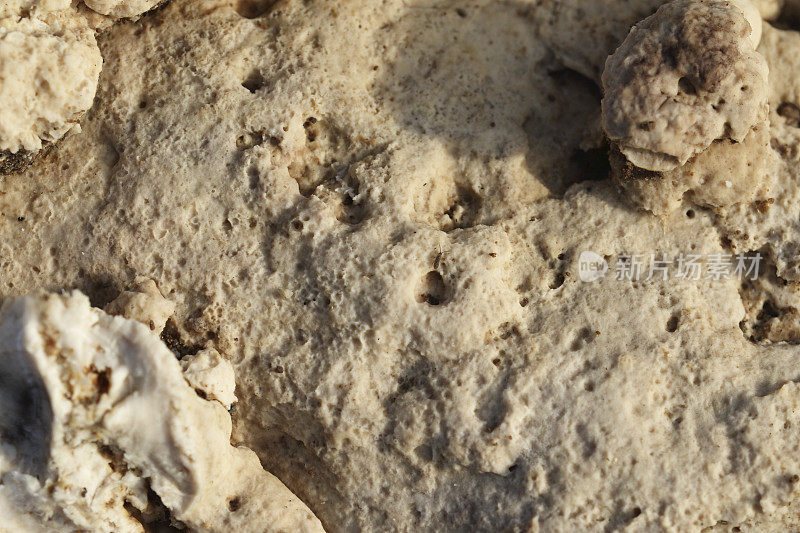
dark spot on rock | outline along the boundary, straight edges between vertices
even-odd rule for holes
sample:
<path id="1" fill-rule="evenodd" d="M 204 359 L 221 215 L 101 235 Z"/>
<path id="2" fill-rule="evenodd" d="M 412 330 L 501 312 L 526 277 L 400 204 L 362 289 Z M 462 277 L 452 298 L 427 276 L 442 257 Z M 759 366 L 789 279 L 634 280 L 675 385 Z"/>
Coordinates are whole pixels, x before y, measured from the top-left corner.
<path id="1" fill-rule="evenodd" d="M 753 205 L 758 212 L 762 214 L 766 213 L 774 203 L 774 198 L 768 198 L 770 199 L 756 201 Z"/>
<path id="2" fill-rule="evenodd" d="M 680 78 L 678 83 L 680 91 L 686 95 L 693 96 L 697 94 L 697 90 L 694 84 L 688 77 L 685 76 Z"/>
<path id="3" fill-rule="evenodd" d="M 438 271 L 431 271 L 423 277 L 419 301 L 432 306 L 436 306 L 440 305 L 446 301 L 446 286 L 442 276 Z"/>
<path id="4" fill-rule="evenodd" d="M 239 497 L 233 497 L 235 498 L 231 498 L 228 502 L 228 507 L 230 511 L 230 512 L 234 512 L 238 511 L 241 507 L 241 498 Z"/>
<path id="5" fill-rule="evenodd" d="M 266 86 L 266 80 L 260 70 L 256 68 L 251 71 L 242 83 L 242 86 L 248 90 L 249 92 L 254 93 Z"/>
<path id="6" fill-rule="evenodd" d="M 111 368 L 104 368 L 102 371 L 97 369 L 94 365 L 91 365 L 89 370 L 92 374 L 92 379 L 94 387 L 96 388 L 99 396 L 101 396 L 109 392 L 111 384 Z"/>
<path id="7" fill-rule="evenodd" d="M 566 276 L 565 278 L 565 273 L 561 272 L 557 272 L 553 280 L 550 284 L 550 289 L 557 289 L 561 287 L 565 282 Z"/>
<path id="8" fill-rule="evenodd" d="M 784 102 L 777 108 L 777 113 L 786 120 L 786 123 L 791 126 L 796 128 L 800 128 L 800 108 L 795 104 L 788 102 Z"/>
<path id="9" fill-rule="evenodd" d="M 235 5 L 236 12 L 241 16 L 245 18 L 252 19 L 260 17 L 268 13 L 277 2 L 277 0 L 239 0 Z"/>
<path id="10" fill-rule="evenodd" d="M 679 326 L 679 323 L 680 319 L 678 315 L 673 315 L 668 321 L 666 327 L 666 331 L 672 333 L 676 332 Z"/>

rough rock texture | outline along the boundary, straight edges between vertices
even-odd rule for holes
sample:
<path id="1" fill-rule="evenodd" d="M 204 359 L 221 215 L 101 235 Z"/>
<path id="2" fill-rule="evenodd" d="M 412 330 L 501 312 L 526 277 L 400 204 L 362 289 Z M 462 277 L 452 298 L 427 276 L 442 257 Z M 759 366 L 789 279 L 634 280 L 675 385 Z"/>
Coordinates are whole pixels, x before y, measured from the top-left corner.
<path id="1" fill-rule="evenodd" d="M 174 303 L 163 297 L 154 281 L 150 279 L 143 279 L 138 282 L 133 291 L 124 291 L 114 300 L 105 306 L 105 311 L 110 314 L 120 316 L 138 321 L 146 325 L 157 334 L 161 334 L 168 319 L 174 312 L 175 307 Z"/>
<path id="2" fill-rule="evenodd" d="M 749 205 L 730 206 L 720 212 L 720 226 L 736 250 L 764 249 L 769 253 L 777 268 L 777 274 L 783 279 L 795 282 L 800 281 L 800 264 L 797 259 L 800 248 L 800 193 L 796 187 L 797 175 L 797 163 L 800 159 L 800 113 L 795 111 L 800 105 L 800 85 L 793 75 L 797 70 L 800 51 L 800 35 L 795 31 L 780 30 L 767 26 L 765 30 L 763 42 L 759 50 L 767 59 L 770 69 L 770 144 L 777 159 L 776 167 L 770 171 L 768 185 L 770 192 L 765 201 Z"/>
<path id="3" fill-rule="evenodd" d="M 126 18 L 135 17 L 155 7 L 165 0 L 83 0 L 86 6 L 98 13 L 116 18 Z"/>
<path id="4" fill-rule="evenodd" d="M 667 0 L 635 0 L 631 1 L 609 0 L 597 0 L 589 2 L 582 0 L 563 0 L 559 2 L 554 1 L 532 2 L 534 16 L 541 22 L 537 29 L 543 42 L 564 65 L 599 83 L 606 59 L 624 40 L 632 26 L 654 13 Z"/>
<path id="5" fill-rule="evenodd" d="M 8 302 L 0 312 L 0 373 L 4 408 L 0 420 L 0 509 L 4 509 L 2 530 L 49 531 L 139 531 L 166 509 L 175 525 L 198 531 L 322 531 L 318 519 L 272 475 L 264 471 L 252 451 L 230 446 L 230 418 L 223 405 L 200 398 L 185 381 L 175 357 L 147 327 L 130 320 L 112 317 L 90 307 L 87 298 L 77 293 L 67 296 L 37 296 Z"/>
<path id="6" fill-rule="evenodd" d="M 0 19 L 0 158 L 22 151 L 33 152 L 40 150 L 43 142 L 55 142 L 73 128 L 80 129 L 79 121 L 92 104 L 102 63 L 102 59 L 92 31 L 71 20 L 62 25 L 60 20 L 52 19 L 47 22 L 38 18 L 17 18 L 12 16 Z"/>
<path id="7" fill-rule="evenodd" d="M 751 27 L 740 9 L 726 0 L 679 0 L 661 7 L 657 13 L 636 25 L 624 42 L 608 59 L 603 75 L 603 127 L 608 136 L 635 166 L 652 171 L 671 171 L 685 164 L 692 157 L 706 150 L 714 141 L 727 139 L 741 143 L 754 126 L 766 117 L 768 67 L 763 57 L 754 50 Z"/>
<path id="8" fill-rule="evenodd" d="M 109 29 L 117 18 L 135 17 L 157 6 L 163 0 L 87 0 L 81 3 L 68 0 L 4 0 L 0 8 L 0 175 L 18 173 L 33 163 L 42 148 L 58 141 L 70 131 L 80 131 L 80 121 L 93 102 L 103 61 L 95 39 L 95 32 Z"/>
<path id="9" fill-rule="evenodd" d="M 770 133 L 768 121 L 761 121 L 740 143 L 730 140 L 717 141 L 703 152 L 695 156 L 682 166 L 666 172 L 653 172 L 636 167 L 616 148 L 612 149 L 611 158 L 612 175 L 615 182 L 634 205 L 658 215 L 663 215 L 680 207 L 686 195 L 694 203 L 706 207 L 719 208 L 739 203 L 748 204 L 754 200 L 767 201 L 769 193 L 768 174 L 773 171 L 776 161 L 770 146 Z"/>
<path id="10" fill-rule="evenodd" d="M 613 264 L 623 254 L 717 254 L 764 249 L 778 287 L 794 271 L 792 248 L 800 211 L 794 161 L 799 149 L 786 118 L 769 126 L 771 156 L 777 158 L 769 202 L 706 210 L 684 197 L 684 208 L 658 218 L 630 207 L 610 182 L 599 126 L 600 94 L 596 85 L 605 57 L 658 2 L 439 2 L 433 1 L 287 2 L 177 0 L 135 22 L 123 22 L 98 40 L 105 60 L 96 104 L 86 117 L 83 134 L 67 138 L 24 174 L 4 178 L 0 192 L 0 285 L 4 298 L 40 289 L 82 288 L 99 307 L 147 276 L 176 307 L 163 336 L 178 354 L 189 357 L 209 345 L 234 364 L 239 402 L 233 407 L 234 439 L 256 451 L 263 465 L 310 507 L 328 531 L 538 530 L 543 531 L 785 531 L 800 528 L 796 345 L 771 342 L 754 307 L 770 298 L 791 305 L 792 299 L 731 280 L 578 280 L 580 252 L 590 249 Z M 795 56 L 762 52 L 778 70 Z M 777 31 L 765 25 L 764 51 Z"/>
<path id="11" fill-rule="evenodd" d="M 184 376 L 191 386 L 202 395 L 207 398 L 219 401 L 226 409 L 230 409 L 231 405 L 236 403 L 237 399 L 234 393 L 235 387 L 235 373 L 232 365 L 212 348 L 207 348 L 193 355 L 187 355 L 180 360 Z"/>
<path id="12" fill-rule="evenodd" d="M 611 166 L 613 179 L 634 205 L 660 216 L 678 208 L 687 194 L 696 204 L 715 208 L 762 199 L 768 192 L 766 176 L 775 164 L 770 148 L 767 97 L 767 65 L 764 57 L 755 51 L 763 31 L 761 18 L 755 6 L 748 1 L 735 3 L 713 0 L 698 1 L 682 0 L 665 5 L 653 15 L 634 27 L 624 42 L 608 59 L 603 76 L 603 129 L 612 145 Z"/>

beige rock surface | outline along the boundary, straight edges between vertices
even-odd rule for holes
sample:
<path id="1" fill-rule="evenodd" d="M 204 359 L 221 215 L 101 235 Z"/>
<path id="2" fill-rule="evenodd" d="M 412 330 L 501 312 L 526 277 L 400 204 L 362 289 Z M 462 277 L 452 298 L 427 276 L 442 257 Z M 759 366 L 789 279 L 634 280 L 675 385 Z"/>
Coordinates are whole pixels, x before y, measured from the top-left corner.
<path id="1" fill-rule="evenodd" d="M 86 117 L 81 135 L 68 137 L 25 173 L 4 178 L 0 192 L 0 287 L 5 298 L 41 289 L 81 289 L 100 307 L 147 276 L 176 307 L 163 337 L 184 358 L 209 345 L 234 365 L 238 401 L 232 411 L 234 440 L 255 450 L 262 464 L 309 506 L 328 531 L 380 530 L 699 531 L 784 531 L 798 528 L 797 346 L 747 338 L 739 322 L 756 321 L 766 293 L 732 280 L 579 281 L 580 252 L 591 249 L 613 265 L 624 254 L 719 254 L 764 249 L 778 285 L 792 273 L 793 224 L 800 218 L 788 118 L 769 126 L 770 148 L 780 141 L 768 208 L 749 203 L 706 211 L 685 197 L 683 208 L 658 218 L 630 207 L 609 181 L 599 136 L 600 96 L 596 84 L 606 56 L 659 2 L 464 2 L 404 1 L 236 3 L 223 0 L 177 0 L 135 22 L 123 22 L 98 40 L 105 60 L 96 104 Z M 765 51 L 777 31 L 765 24 L 762 53 L 778 70 L 791 57 Z M 789 294 L 768 296 L 792 306 Z"/>
<path id="2" fill-rule="evenodd" d="M 102 59 L 92 31 L 71 18 L 63 19 L 52 18 L 47 21 L 34 17 L 20 18 L 10 16 L 0 19 L 0 154 L 16 154 L 22 151 L 34 152 L 40 150 L 43 142 L 55 142 L 72 129 L 80 129 L 79 121 L 92 104 L 102 63 Z"/>
<path id="3" fill-rule="evenodd" d="M 95 32 L 108 30 L 116 19 L 136 17 L 160 4 L 162 0 L 49 0 L 4 0 L 0 6 L 0 175 L 20 172 L 34 161 L 42 148 L 51 146 L 71 131 L 80 132 L 80 121 L 93 102 L 103 61 L 95 39 Z"/>
<path id="4" fill-rule="evenodd" d="M 133 291 L 124 291 L 115 299 L 106 306 L 104 310 L 111 315 L 121 316 L 138 321 L 146 325 L 157 334 L 161 334 L 168 319 L 174 313 L 175 307 L 174 303 L 164 297 L 153 280 L 146 278 L 138 281 Z"/>
<path id="5" fill-rule="evenodd" d="M 753 2 L 758 9 L 763 19 L 768 20 L 774 20 L 780 16 L 785 7 L 785 0 L 754 0 Z"/>
<path id="6" fill-rule="evenodd" d="M 173 524 L 195 531 L 322 531 L 319 521 L 279 480 L 262 469 L 253 451 L 230 446 L 230 416 L 220 404 L 200 398 L 185 381 L 176 358 L 149 328 L 131 320 L 114 318 L 90 307 L 88 298 L 76 292 L 66 296 L 44 295 L 9 301 L 0 312 L 0 372 L 4 407 L 0 424 L 0 509 L 6 509 L 0 530 L 11 532 L 27 522 L 35 522 L 37 531 L 144 531 L 143 525 L 166 510 Z"/>
<path id="7" fill-rule="evenodd" d="M 690 159 L 686 164 L 671 171 L 657 172 L 643 170 L 630 163 L 617 149 L 613 150 L 611 157 L 612 175 L 615 182 L 634 205 L 657 215 L 663 215 L 679 208 L 687 196 L 696 205 L 714 208 L 720 208 L 741 203 L 748 206 L 755 201 L 768 202 L 770 198 L 770 185 L 768 177 L 775 167 L 776 158 L 770 147 L 770 134 L 769 123 L 765 120 L 756 125 L 741 143 L 729 140 L 715 142 L 703 152 Z"/>
<path id="8" fill-rule="evenodd" d="M 188 355 L 180 359 L 184 377 L 195 390 L 207 398 L 218 401 L 228 410 L 237 400 L 234 392 L 235 388 L 235 372 L 230 362 L 222 357 L 214 348 L 206 348 L 193 355 Z"/>
<path id="9" fill-rule="evenodd" d="M 766 113 L 768 67 L 763 57 L 755 51 L 752 27 L 738 6 L 725 0 L 679 0 L 661 7 L 657 13 L 636 25 L 620 47 L 608 59 L 603 75 L 603 127 L 609 138 L 635 166 L 650 171 L 669 171 L 678 168 L 718 140 L 742 141 L 756 124 L 764 120 Z"/>
<path id="10" fill-rule="evenodd" d="M 138 16 L 155 7 L 165 0 L 83 0 L 86 6 L 98 13 L 116 18 L 129 18 Z"/>

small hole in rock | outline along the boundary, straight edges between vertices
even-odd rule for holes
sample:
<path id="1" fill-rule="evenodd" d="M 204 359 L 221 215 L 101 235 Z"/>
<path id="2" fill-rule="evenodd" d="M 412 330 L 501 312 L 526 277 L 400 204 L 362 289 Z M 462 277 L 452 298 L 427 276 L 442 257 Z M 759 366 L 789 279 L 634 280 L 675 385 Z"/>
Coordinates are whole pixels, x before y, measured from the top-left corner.
<path id="1" fill-rule="evenodd" d="M 259 17 L 265 14 L 277 3 L 276 0 L 240 0 L 236 3 L 235 10 L 240 16 L 250 19 Z"/>
<path id="2" fill-rule="evenodd" d="M 241 506 L 241 499 L 238 497 L 233 497 L 235 498 L 231 498 L 228 502 L 228 507 L 231 512 L 236 512 Z"/>
<path id="3" fill-rule="evenodd" d="M 553 280 L 550 284 L 550 288 L 553 289 L 557 289 L 561 287 L 565 282 L 565 274 L 560 272 L 555 275 L 555 276 Z"/>
<path id="4" fill-rule="evenodd" d="M 680 78 L 678 83 L 680 91 L 685 94 L 692 96 L 698 94 L 695 86 L 693 83 L 688 77 L 684 76 L 684 77 Z"/>
<path id="5" fill-rule="evenodd" d="M 666 327 L 666 331 L 672 333 L 676 332 L 679 326 L 679 318 L 677 315 L 673 315 L 668 321 Z"/>
<path id="6" fill-rule="evenodd" d="M 695 217 L 695 213 L 694 210 L 690 209 L 686 211 L 686 217 L 690 219 L 694 218 Z"/>
<path id="7" fill-rule="evenodd" d="M 256 92 L 265 86 L 265 80 L 262 74 L 259 69 L 253 69 L 247 77 L 242 83 L 242 86 L 252 93 Z"/>
<path id="8" fill-rule="evenodd" d="M 796 128 L 800 128 L 800 108 L 794 104 L 788 102 L 784 102 L 777 108 L 777 113 L 786 120 L 787 124 Z"/>
<path id="9" fill-rule="evenodd" d="M 438 271 L 431 271 L 423 277 L 419 300 L 432 306 L 437 306 L 445 302 L 446 298 L 446 286 L 442 277 Z"/>

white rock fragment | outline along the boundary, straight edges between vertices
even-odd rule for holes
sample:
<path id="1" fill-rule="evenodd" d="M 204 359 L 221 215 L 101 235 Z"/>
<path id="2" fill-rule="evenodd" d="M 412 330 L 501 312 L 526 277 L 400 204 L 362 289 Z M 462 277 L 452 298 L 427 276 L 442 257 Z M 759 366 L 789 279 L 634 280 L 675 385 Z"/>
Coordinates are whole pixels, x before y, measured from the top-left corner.
<path id="1" fill-rule="evenodd" d="M 18 173 L 29 165 L 45 144 L 57 142 L 71 130 L 80 131 L 80 121 L 93 104 L 103 60 L 95 39 L 95 32 L 110 28 L 115 19 L 136 17 L 156 6 L 162 0 L 88 0 L 84 2 L 92 11 L 69 0 L 9 0 L 0 3 L 0 174 Z"/>
<path id="2" fill-rule="evenodd" d="M 634 27 L 626 40 L 608 60 L 603 76 L 603 126 L 609 138 L 634 165 L 645 170 L 660 171 L 674 170 L 718 140 L 727 139 L 741 142 L 755 125 L 763 120 L 767 111 L 767 63 L 754 49 L 750 24 L 741 11 L 729 2 L 721 0 L 678 0 L 662 7 L 653 15 Z"/>
<path id="3" fill-rule="evenodd" d="M 741 10 L 745 17 L 751 28 L 750 39 L 753 49 L 758 48 L 762 37 L 763 25 L 762 16 L 760 12 L 760 8 L 750 0 L 730 0 L 730 2 Z"/>
<path id="4" fill-rule="evenodd" d="M 156 333 L 160 335 L 169 317 L 175 312 L 175 304 L 163 296 L 153 280 L 149 279 L 139 280 L 133 291 L 124 291 L 114 300 L 107 305 L 104 310 L 110 314 L 120 316 L 143 323 Z"/>
<path id="5" fill-rule="evenodd" d="M 781 14 L 785 5 L 785 0 L 753 0 L 753 2 L 757 7 L 763 20 L 776 20 Z"/>
<path id="6" fill-rule="evenodd" d="M 59 11 L 68 10 L 71 6 L 71 0 L 5 0 L 0 6 L 0 18 L 4 18 L 10 16 L 14 16 L 18 17 L 24 14 L 31 14 L 35 16 L 40 16 L 47 13 Z"/>
<path id="7" fill-rule="evenodd" d="M 0 20 L 0 153 L 17 154 L 22 150 L 32 152 L 40 150 L 44 142 L 55 142 L 72 129 L 80 130 L 79 121 L 93 103 L 102 63 L 102 58 L 92 31 L 77 24 L 64 24 L 68 19 L 49 16 L 48 22 L 37 18 L 20 18 L 10 16 Z"/>
<path id="8" fill-rule="evenodd" d="M 91 9 L 101 14 L 117 18 L 129 18 L 138 16 L 155 7 L 165 0 L 84 0 L 84 3 Z"/>
<path id="9" fill-rule="evenodd" d="M 263 470 L 254 452 L 230 445 L 231 420 L 225 409 L 217 402 L 201 399 L 185 382 L 178 361 L 152 331 L 138 323 L 91 308 L 86 297 L 77 292 L 70 295 L 43 295 L 12 300 L 0 310 L 0 394 L 4 408 L 0 412 L 0 508 L 4 513 L 4 524 L 34 525 L 42 530 L 143 531 L 143 522 L 160 511 L 146 497 L 151 489 L 160 499 L 172 519 L 193 531 L 323 531 L 318 519 L 275 477 Z"/>
<path id="10" fill-rule="evenodd" d="M 657 214 L 665 214 L 678 207 L 687 191 L 695 202 L 713 208 L 751 200 L 761 193 L 769 163 L 768 68 L 765 59 L 753 48 L 761 39 L 762 27 L 758 10 L 749 2 L 728 2 L 721 0 L 679 0 L 666 5 L 634 28 L 622 46 L 608 59 L 604 74 L 603 127 L 614 148 L 612 156 L 612 176 L 636 205 Z"/>
<path id="11" fill-rule="evenodd" d="M 218 401 L 228 410 L 237 400 L 235 393 L 235 372 L 230 362 L 222 357 L 214 348 L 206 348 L 193 355 L 185 356 L 181 361 L 184 376 L 190 385 L 196 390 L 201 392 L 209 399 Z"/>

